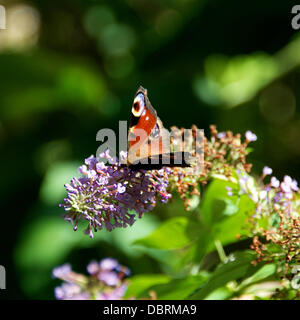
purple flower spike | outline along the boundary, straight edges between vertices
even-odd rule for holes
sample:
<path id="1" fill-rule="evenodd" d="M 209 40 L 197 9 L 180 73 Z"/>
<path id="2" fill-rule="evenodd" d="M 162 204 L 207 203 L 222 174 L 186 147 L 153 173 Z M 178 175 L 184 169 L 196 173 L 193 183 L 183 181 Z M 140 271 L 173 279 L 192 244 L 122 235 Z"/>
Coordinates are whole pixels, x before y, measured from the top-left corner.
<path id="1" fill-rule="evenodd" d="M 137 171 L 123 165 L 118 161 L 110 157 L 108 151 L 102 154 L 100 158 L 106 158 L 108 163 L 100 162 L 92 156 L 85 160 L 85 164 L 79 167 L 79 171 L 83 176 L 79 178 L 73 178 L 70 183 L 65 185 L 68 195 L 64 200 L 63 206 L 65 210 L 64 219 L 71 222 L 76 228 L 79 220 L 84 220 L 88 222 L 88 226 L 85 233 L 92 238 L 93 233 L 104 228 L 110 231 L 116 228 L 124 228 L 131 225 L 136 221 L 134 212 L 140 217 L 146 212 L 151 210 L 155 207 L 157 199 L 164 203 L 168 201 L 171 196 L 167 191 L 168 183 L 168 167 L 160 170 L 147 171 L 141 170 Z M 123 161 L 127 154 L 123 152 L 120 156 Z"/>
<path id="2" fill-rule="evenodd" d="M 76 284 L 72 283 L 64 283 L 60 286 L 55 288 L 55 296 L 57 300 L 88 300 L 90 299 L 90 295 L 86 292 L 82 292 L 82 290 L 80 286 Z"/>
<path id="3" fill-rule="evenodd" d="M 121 300 L 127 288 L 127 282 L 126 278 L 130 273 L 128 268 L 119 264 L 118 261 L 112 258 L 105 258 L 99 262 L 95 261 L 91 261 L 88 265 L 87 268 L 89 275 L 87 276 L 75 272 L 71 270 L 71 266 L 67 264 L 57 267 L 53 271 L 54 275 L 63 281 L 61 285 L 55 288 L 55 297 L 59 300 L 89 300 L 93 299 L 102 300 Z"/>

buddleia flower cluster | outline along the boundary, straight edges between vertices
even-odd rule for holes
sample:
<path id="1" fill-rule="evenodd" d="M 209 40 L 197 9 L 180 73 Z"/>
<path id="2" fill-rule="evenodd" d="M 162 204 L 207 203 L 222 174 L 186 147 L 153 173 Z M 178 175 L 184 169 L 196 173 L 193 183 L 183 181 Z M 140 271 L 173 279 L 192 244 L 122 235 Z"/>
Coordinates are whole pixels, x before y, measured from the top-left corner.
<path id="1" fill-rule="evenodd" d="M 169 190 L 173 192 L 177 192 L 180 196 L 184 203 L 186 210 L 191 210 L 198 205 L 198 201 L 192 201 L 200 197 L 201 186 L 205 186 L 212 178 L 220 178 L 230 181 L 232 178 L 232 173 L 236 170 L 242 170 L 250 173 L 251 164 L 246 163 L 246 157 L 249 153 L 248 148 L 249 143 L 257 139 L 256 135 L 250 131 L 246 131 L 244 142 L 240 134 L 235 135 L 230 131 L 222 132 L 218 132 L 215 125 L 210 125 L 210 139 L 204 136 L 200 137 L 195 137 L 202 132 L 198 130 L 196 126 L 192 126 L 192 134 L 186 139 L 184 144 L 185 150 L 191 152 L 195 159 L 195 169 L 176 167 L 171 169 L 171 173 L 169 181 Z M 172 131 L 178 130 L 178 134 L 183 136 L 185 129 L 179 129 L 173 126 Z M 195 145 L 196 142 L 201 143 L 201 145 Z"/>
<path id="2" fill-rule="evenodd" d="M 271 256 L 282 263 L 284 267 L 288 268 L 290 263 L 300 263 L 300 200 L 298 182 L 287 175 L 280 182 L 274 175 L 270 178 L 268 183 L 264 184 L 263 181 L 267 176 L 272 174 L 272 169 L 268 167 L 264 167 L 262 175 L 258 183 L 249 175 L 244 172 L 238 172 L 240 193 L 247 194 L 255 204 L 255 211 L 249 219 L 251 226 L 251 230 L 254 236 L 253 244 L 252 248 L 258 253 L 258 261 L 270 259 Z M 267 242 L 275 245 L 272 250 L 268 250 L 268 245 L 263 245 L 258 239 L 263 236 Z M 227 192 L 233 193 L 234 189 Z"/>
<path id="3" fill-rule="evenodd" d="M 122 299 L 124 294 L 127 289 L 127 285 L 126 278 L 130 273 L 128 268 L 120 265 L 117 260 L 110 258 L 105 258 L 98 262 L 97 261 L 93 261 L 88 264 L 87 269 L 89 275 L 80 274 L 73 271 L 70 264 L 65 264 L 61 266 L 54 268 L 52 272 L 54 278 L 58 278 L 64 282 L 55 288 L 55 297 L 59 300 L 118 300 Z"/>
<path id="4" fill-rule="evenodd" d="M 135 170 L 122 164 L 128 155 L 124 152 L 120 152 L 120 160 L 111 157 L 108 151 L 100 155 L 100 159 L 107 159 L 106 163 L 99 161 L 93 155 L 86 159 L 85 164 L 79 167 L 81 177 L 72 179 L 65 187 L 67 191 L 67 196 L 61 205 L 65 210 L 64 219 L 71 222 L 76 230 L 80 219 L 87 222 L 85 233 L 93 237 L 93 232 L 103 229 L 110 231 L 116 228 L 124 228 L 131 225 L 136 221 L 136 217 L 142 217 L 144 213 L 151 211 L 155 206 L 157 201 L 165 203 L 175 194 L 179 194 L 187 210 L 193 209 L 192 202 L 195 198 L 199 200 L 201 185 L 205 185 L 211 178 L 223 176 L 227 179 L 231 179 L 232 170 L 239 168 L 249 171 L 252 165 L 246 163 L 247 147 L 250 141 L 256 141 L 256 136 L 251 131 L 246 132 L 246 139 L 242 143 L 240 134 L 234 135 L 230 131 L 218 133 L 216 126 L 211 126 L 211 136 L 210 140 L 203 136 L 203 131 L 193 126 L 187 135 L 186 129 L 171 128 L 174 136 L 171 142 L 171 149 L 176 150 L 176 143 L 183 142 L 183 151 L 191 153 L 191 167 L 164 167 L 159 170 Z"/>
<path id="5" fill-rule="evenodd" d="M 236 189 L 231 188 L 227 188 L 228 196 L 246 194 L 253 201 L 255 209 L 248 218 L 248 234 L 253 237 L 252 242 L 251 249 L 257 253 L 257 259 L 251 262 L 255 265 L 260 262 L 276 263 L 277 269 L 276 275 L 282 280 L 282 285 L 280 291 L 284 291 L 290 294 L 294 291 L 294 295 L 299 297 L 299 292 L 300 286 L 293 279 L 300 276 L 300 200 L 298 182 L 286 174 L 281 182 L 275 176 L 271 176 L 274 171 L 267 166 L 263 168 L 262 174 L 258 182 L 244 170 L 236 170 L 238 177 L 238 185 Z"/>
<path id="6" fill-rule="evenodd" d="M 271 177 L 270 181 L 262 186 L 259 195 L 256 199 L 256 212 L 250 219 L 254 236 L 251 248 L 257 252 L 258 258 L 254 263 L 262 261 L 271 262 L 276 262 L 277 266 L 277 274 L 281 276 L 282 282 L 282 288 L 277 290 L 277 295 L 282 290 L 295 294 L 294 298 L 300 298 L 300 287 L 299 283 L 300 269 L 300 202 L 299 189 L 297 181 L 286 174 L 281 182 L 275 176 Z M 272 169 L 265 167 L 262 175 L 261 180 L 267 176 L 272 174 Z M 298 281 L 295 281 L 296 277 L 298 277 Z"/>
<path id="7" fill-rule="evenodd" d="M 81 177 L 72 179 L 69 184 L 64 185 L 68 194 L 61 205 L 65 210 L 64 219 L 72 222 L 75 231 L 77 230 L 78 222 L 81 220 L 87 221 L 88 225 L 85 232 L 93 238 L 93 231 L 104 229 L 111 231 L 116 228 L 124 228 L 133 224 L 136 220 L 136 215 L 141 218 L 144 213 L 152 210 L 155 206 L 157 201 L 164 203 L 168 201 L 171 196 L 167 191 L 169 170 L 168 168 L 148 171 L 142 170 L 133 170 L 129 167 L 122 165 L 120 161 L 111 157 L 108 151 L 100 155 L 101 159 L 106 159 L 108 163 L 102 161 L 98 161 L 93 155 L 85 160 L 85 164 L 79 167 Z M 121 153 L 121 160 L 127 157 L 126 153 Z"/>

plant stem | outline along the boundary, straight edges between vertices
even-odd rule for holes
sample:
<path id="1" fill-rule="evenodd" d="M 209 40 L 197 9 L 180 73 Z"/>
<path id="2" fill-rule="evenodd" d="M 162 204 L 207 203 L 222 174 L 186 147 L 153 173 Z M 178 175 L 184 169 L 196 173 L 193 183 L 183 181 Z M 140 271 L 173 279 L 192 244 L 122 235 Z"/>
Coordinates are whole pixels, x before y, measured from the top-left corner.
<path id="1" fill-rule="evenodd" d="M 220 262 L 225 262 L 226 258 L 227 258 L 225 252 L 221 243 L 218 239 L 215 239 L 214 241 L 216 248 L 217 251 L 220 259 L 222 261 Z"/>

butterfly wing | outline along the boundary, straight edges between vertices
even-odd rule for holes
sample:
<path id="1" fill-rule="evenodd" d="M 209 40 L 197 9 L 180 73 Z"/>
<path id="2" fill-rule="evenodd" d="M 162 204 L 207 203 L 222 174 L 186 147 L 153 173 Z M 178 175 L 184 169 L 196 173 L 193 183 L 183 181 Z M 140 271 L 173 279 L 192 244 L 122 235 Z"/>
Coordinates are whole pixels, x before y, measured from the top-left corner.
<path id="1" fill-rule="evenodd" d="M 147 90 L 142 87 L 140 87 L 136 93 L 133 103 L 132 107 L 131 114 L 130 126 L 128 136 L 128 163 L 131 164 L 135 162 L 139 161 L 139 159 L 144 158 L 148 156 L 149 150 L 148 146 L 151 135 L 157 125 L 157 115 L 155 110 L 152 106 L 148 98 L 147 94 Z"/>
<path id="2" fill-rule="evenodd" d="M 152 107 L 147 95 L 147 90 L 142 87 L 140 87 L 137 92 L 134 99 L 131 112 L 130 126 L 129 130 L 128 141 L 128 146 L 129 148 L 133 146 L 138 142 L 143 143 L 147 140 L 156 124 L 157 120 L 157 116 L 156 112 L 153 107 Z M 135 139 L 136 137 L 140 139 L 139 130 L 143 130 L 146 134 L 142 141 L 139 139 Z"/>
<path id="3" fill-rule="evenodd" d="M 168 130 L 164 128 L 162 121 L 158 118 L 155 110 L 152 106 L 147 95 L 147 90 L 140 86 L 135 96 L 133 104 L 128 139 L 128 165 L 148 169 L 160 168 L 164 165 L 167 166 L 189 166 L 188 161 L 184 161 L 189 158 L 188 154 L 183 152 L 170 153 L 170 134 Z"/>

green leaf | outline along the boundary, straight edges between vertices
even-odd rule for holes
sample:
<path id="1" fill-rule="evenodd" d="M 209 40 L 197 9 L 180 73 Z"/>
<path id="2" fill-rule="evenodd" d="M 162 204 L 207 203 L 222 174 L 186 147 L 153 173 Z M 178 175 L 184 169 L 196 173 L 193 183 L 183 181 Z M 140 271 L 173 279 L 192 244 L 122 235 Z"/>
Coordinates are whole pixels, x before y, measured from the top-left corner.
<path id="1" fill-rule="evenodd" d="M 205 191 L 201 206 L 201 212 L 203 220 L 208 226 L 213 227 L 215 223 L 222 219 L 227 217 L 237 212 L 238 196 L 229 196 L 226 187 L 234 189 L 238 188 L 236 184 L 225 180 L 215 179 L 209 185 L 206 191 Z"/>
<path id="2" fill-rule="evenodd" d="M 147 291 L 147 288 L 159 284 L 167 283 L 170 281 L 170 277 L 168 275 L 162 274 L 145 274 L 147 275 L 142 274 L 144 275 L 139 275 L 131 277 L 130 278 L 130 282 L 127 290 L 124 297 L 126 299 L 139 296 L 142 292 Z"/>
<path id="3" fill-rule="evenodd" d="M 248 286 L 261 281 L 275 274 L 276 270 L 276 265 L 274 264 L 267 264 L 263 266 L 256 272 L 251 276 L 243 281 L 240 285 L 238 289 L 239 290 L 241 290 Z"/>
<path id="4" fill-rule="evenodd" d="M 114 246 L 116 247 L 128 256 L 133 257 L 138 257 L 144 254 L 149 251 L 147 248 L 139 246 L 133 245 L 136 240 L 144 236 L 152 233 L 159 225 L 159 220 L 153 215 L 144 215 L 143 219 L 139 219 L 134 225 L 129 228 L 119 228 L 110 233 L 111 235 Z M 102 229 L 98 234 L 102 233 L 103 231 Z"/>
<path id="5" fill-rule="evenodd" d="M 223 246 L 234 242 L 238 241 L 237 235 L 246 234 L 246 230 L 245 225 L 246 217 L 254 210 L 255 206 L 254 202 L 246 195 L 242 195 L 239 200 L 238 207 L 238 211 L 230 216 L 226 217 L 227 218 L 215 223 L 213 227 L 213 237 L 221 242 Z M 214 249 L 213 245 L 209 248 Z"/>
<path id="6" fill-rule="evenodd" d="M 198 222 L 189 220 L 187 217 L 180 216 L 178 217 L 172 218 L 164 222 L 152 233 L 148 236 L 134 241 L 134 244 L 138 244 L 149 248 L 162 249 L 166 250 L 183 248 L 199 238 L 203 230 L 203 226 Z"/>
<path id="7" fill-rule="evenodd" d="M 194 245 L 191 247 L 192 255 L 193 253 L 192 260 L 196 263 L 200 263 L 210 247 L 215 244 L 212 237 L 208 230 L 203 228 L 203 232 L 201 232 L 201 235 Z"/>
<path id="8" fill-rule="evenodd" d="M 228 199 L 224 198 L 215 198 L 217 199 L 213 199 L 212 204 L 211 210 L 212 216 L 212 222 L 216 222 L 217 223 L 226 218 L 238 212 L 238 206 L 232 201 Z"/>
<path id="9" fill-rule="evenodd" d="M 207 296 L 206 295 L 205 300 L 225 300 L 229 298 L 233 295 L 233 291 L 228 288 L 229 287 L 224 286 L 217 289 L 212 292 Z"/>
<path id="10" fill-rule="evenodd" d="M 278 228 L 281 220 L 280 216 L 276 213 L 273 213 L 271 217 L 270 218 L 270 223 L 272 227 Z"/>
<path id="11" fill-rule="evenodd" d="M 184 299 L 194 292 L 196 289 L 206 281 L 207 277 L 206 275 L 197 275 L 193 276 L 190 276 L 186 278 L 178 279 L 174 279 L 169 282 L 165 284 L 155 285 L 149 288 L 145 291 L 139 295 L 139 298 L 148 297 L 148 292 L 153 290 L 156 294 L 158 300 L 180 300 Z"/>
<path id="12" fill-rule="evenodd" d="M 229 196 L 226 188 L 229 187 L 234 191 L 238 191 L 238 185 L 234 183 L 225 180 L 215 179 L 210 184 L 204 195 L 201 206 L 201 217 L 206 226 L 210 229 L 211 237 L 220 241 L 222 245 L 226 245 L 238 241 L 237 235 L 245 234 L 245 222 L 247 215 L 254 211 L 255 205 L 248 195 L 236 196 L 237 195 Z M 211 251 L 215 249 L 214 243 L 212 240 L 209 245 L 208 251 Z"/>
<path id="13" fill-rule="evenodd" d="M 243 251 L 241 252 L 237 252 L 229 257 L 226 263 L 221 263 L 216 269 L 211 276 L 208 281 L 199 288 L 200 289 L 188 298 L 191 299 L 197 299 L 201 300 L 206 298 L 211 293 L 217 289 L 224 286 L 231 281 L 240 279 L 250 275 L 254 273 L 257 269 L 250 262 L 255 259 L 255 254 L 250 251 Z"/>

